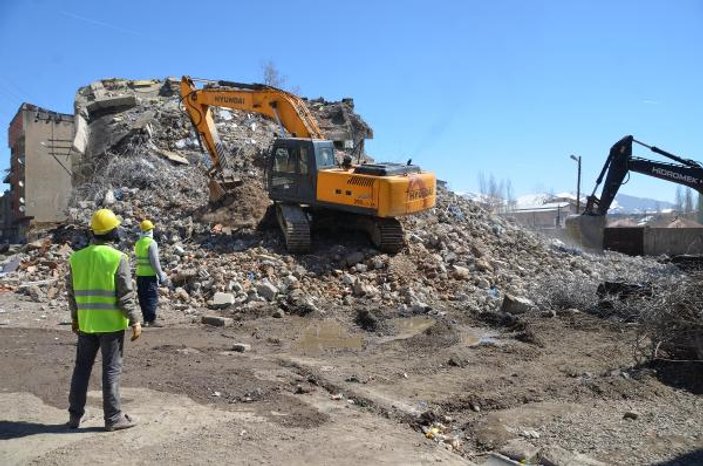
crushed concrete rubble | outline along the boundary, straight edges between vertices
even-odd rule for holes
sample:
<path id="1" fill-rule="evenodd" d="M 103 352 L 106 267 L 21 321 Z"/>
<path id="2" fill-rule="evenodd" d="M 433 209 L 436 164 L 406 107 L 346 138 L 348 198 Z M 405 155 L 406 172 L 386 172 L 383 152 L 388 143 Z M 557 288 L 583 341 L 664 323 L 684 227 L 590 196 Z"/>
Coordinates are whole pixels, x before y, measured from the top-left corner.
<path id="1" fill-rule="evenodd" d="M 541 345 L 539 338 L 524 326 L 523 317 L 555 318 L 587 311 L 579 305 L 558 310 L 541 308 L 535 290 L 577 284 L 589 286 L 595 298 L 597 286 L 605 282 L 647 282 L 639 278 L 681 273 L 675 266 L 650 258 L 624 256 L 619 253 L 591 254 L 524 229 L 488 211 L 479 204 L 438 185 L 436 208 L 422 214 L 402 219 L 407 246 L 395 256 L 379 252 L 362 236 L 315 234 L 313 252 L 305 255 L 288 254 L 272 217 L 263 179 L 266 153 L 280 128 L 257 114 L 218 109 L 213 113 L 225 148 L 231 156 L 227 163 L 243 180 L 231 205 L 217 208 L 208 205 L 207 170 L 212 163 L 203 152 L 185 112 L 179 106 L 177 79 L 134 81 L 110 78 L 80 89 L 76 97 L 77 132 L 74 145 L 81 158 L 74 163 L 75 183 L 66 223 L 32 231 L 29 243 L 0 248 L 0 291 L 13 291 L 28 301 L 40 303 L 42 311 L 68 314 L 64 279 L 70 254 L 88 243 L 88 222 L 95 208 L 110 207 L 121 217 L 124 234 L 118 248 L 130 255 L 143 217 L 155 221 L 162 263 L 170 284 L 160 288 L 160 306 L 183 315 L 185 321 L 211 326 L 218 333 L 251 318 L 291 319 L 291 315 L 314 319 L 345 316 L 363 331 L 386 333 L 391 318 L 429 315 L 442 322 L 433 341 L 460 339 L 448 322 L 464 314 L 476 317 L 487 325 L 505 327 L 520 341 Z M 484 464 L 602 464 L 584 455 L 557 447 L 537 448 L 540 433 L 532 429 L 491 455 Z M 327 134 L 343 140 L 372 136 L 372 131 L 353 110 L 353 101 L 327 102 L 319 98 L 309 104 Z M 462 452 L 468 438 L 453 418 L 429 413 L 422 414 L 417 428 L 429 439 L 452 451 Z M 501 347 L 502 335 L 485 334 L 466 347 Z M 447 354 L 444 360 L 451 367 L 467 367 L 473 362 L 467 353 Z M 228 348 L 232 354 L 262 351 L 260 346 L 239 342 Z M 491 410 L 490 405 L 471 401 L 470 410 L 477 414 Z M 625 420 L 637 425 L 639 415 L 635 411 L 624 413 Z M 308 393 L 310 389 L 299 385 L 295 393 Z M 340 393 L 331 399 L 346 400 Z"/>
<path id="2" fill-rule="evenodd" d="M 31 232 L 37 240 L 22 246 L 13 245 L 4 255 L 2 285 L 57 310 L 65 309 L 64 277 L 68 255 L 88 242 L 87 227 L 92 211 L 107 205 L 122 218 L 125 234 L 119 248 L 130 253 L 142 218 L 155 220 L 163 264 L 173 286 L 162 290 L 162 305 L 186 312 L 209 312 L 208 307 L 233 316 L 264 309 L 270 316 L 279 308 L 282 314 L 319 315 L 333 309 L 380 307 L 397 310 L 401 315 L 424 314 L 442 315 L 448 305 L 470 312 L 499 311 L 507 298 L 511 304 L 509 312 L 530 312 L 530 284 L 539 278 L 556 282 L 581 280 L 595 283 L 641 272 L 663 270 L 666 266 L 645 258 L 635 258 L 613 253 L 590 255 L 522 229 L 490 213 L 472 201 L 439 186 L 436 209 L 403 220 L 408 248 L 393 256 L 378 252 L 363 239 L 338 242 L 333 238 L 320 238 L 312 255 L 288 255 L 277 230 L 266 214 L 269 204 L 263 184 L 264 156 L 278 129 L 275 123 L 253 113 L 217 109 L 214 116 L 226 149 L 232 156 L 229 163 L 245 181 L 232 205 L 214 210 L 208 206 L 206 171 L 211 162 L 201 149 L 186 113 L 179 108 L 178 81 L 173 79 L 142 81 L 108 79 L 79 89 L 75 104 L 79 122 L 74 146 L 82 155 L 66 223 L 48 231 Z M 354 111 L 350 101 L 333 103 L 315 99 L 310 106 L 329 132 L 336 126 L 343 132 L 351 128 L 370 136 L 371 130 Z"/>

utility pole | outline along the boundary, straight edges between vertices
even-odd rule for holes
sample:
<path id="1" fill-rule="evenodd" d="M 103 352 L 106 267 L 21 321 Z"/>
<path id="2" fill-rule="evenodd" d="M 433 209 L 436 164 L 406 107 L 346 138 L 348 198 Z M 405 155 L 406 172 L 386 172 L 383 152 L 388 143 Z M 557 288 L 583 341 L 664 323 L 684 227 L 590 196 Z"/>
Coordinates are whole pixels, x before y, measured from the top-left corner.
<path id="1" fill-rule="evenodd" d="M 572 160 L 576 161 L 578 166 L 577 177 L 577 195 L 576 208 L 577 212 L 575 213 L 579 214 L 580 212 L 580 195 L 581 173 L 581 156 L 576 156 L 572 154 L 570 157 Z"/>

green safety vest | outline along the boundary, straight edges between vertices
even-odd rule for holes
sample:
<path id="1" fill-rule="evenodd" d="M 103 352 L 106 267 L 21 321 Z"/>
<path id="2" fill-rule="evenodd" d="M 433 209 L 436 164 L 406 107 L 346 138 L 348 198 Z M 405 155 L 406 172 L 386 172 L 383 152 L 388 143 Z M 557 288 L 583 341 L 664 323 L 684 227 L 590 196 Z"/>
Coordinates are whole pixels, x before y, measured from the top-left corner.
<path id="1" fill-rule="evenodd" d="M 79 328 L 82 333 L 99 333 L 116 332 L 126 329 L 129 323 L 128 319 L 119 308 L 116 292 L 115 278 L 121 259 L 126 255 L 109 246 L 98 244 L 93 244 L 72 254 L 69 260 L 71 270 L 74 296 L 77 305 Z"/>
<path id="2" fill-rule="evenodd" d="M 138 240 L 135 244 L 134 250 L 136 258 L 136 276 L 156 276 L 156 272 L 151 265 L 148 254 L 149 247 L 154 241 L 150 236 L 144 236 Z"/>

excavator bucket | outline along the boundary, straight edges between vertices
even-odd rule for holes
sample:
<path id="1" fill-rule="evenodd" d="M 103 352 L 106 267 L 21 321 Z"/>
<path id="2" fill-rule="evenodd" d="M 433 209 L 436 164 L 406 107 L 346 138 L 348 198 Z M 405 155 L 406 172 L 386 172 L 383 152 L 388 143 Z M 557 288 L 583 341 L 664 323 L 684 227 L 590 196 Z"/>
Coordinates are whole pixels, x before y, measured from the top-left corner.
<path id="1" fill-rule="evenodd" d="M 232 174 L 231 170 L 223 170 L 220 172 L 214 173 L 208 184 L 209 192 L 209 199 L 212 204 L 227 204 L 228 199 L 233 200 L 232 196 L 229 196 L 230 192 L 235 188 L 241 185 L 243 182 L 240 178 Z"/>
<path id="2" fill-rule="evenodd" d="M 225 197 L 226 192 L 219 183 L 215 179 L 211 179 L 208 184 L 209 194 L 209 201 L 213 204 L 217 204 L 221 199 Z"/>
<path id="3" fill-rule="evenodd" d="M 603 248 L 604 231 L 606 222 L 606 217 L 602 215 L 573 215 L 568 217 L 565 221 L 567 233 L 570 239 L 583 248 L 601 251 Z"/>

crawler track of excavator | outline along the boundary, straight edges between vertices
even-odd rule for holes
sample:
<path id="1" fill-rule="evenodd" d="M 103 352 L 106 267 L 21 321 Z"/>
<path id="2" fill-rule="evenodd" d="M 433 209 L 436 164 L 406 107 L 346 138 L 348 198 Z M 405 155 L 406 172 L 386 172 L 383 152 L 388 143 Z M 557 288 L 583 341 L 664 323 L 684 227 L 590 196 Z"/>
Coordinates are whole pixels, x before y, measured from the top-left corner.
<path id="1" fill-rule="evenodd" d="M 374 246 L 381 251 L 389 253 L 397 253 L 405 246 L 403 228 L 399 221 L 394 218 L 381 218 L 358 214 L 354 214 L 324 209 L 318 209 L 313 212 L 315 229 L 329 230 L 333 232 L 337 230 L 357 231 L 361 231 L 366 233 Z"/>
<path id="2" fill-rule="evenodd" d="M 393 218 L 373 218 L 368 222 L 367 230 L 373 244 L 381 251 L 391 253 L 396 253 L 400 251 L 404 245 L 404 236 L 402 227 L 399 221 Z"/>
<path id="3" fill-rule="evenodd" d="M 404 246 L 404 234 L 402 226 L 396 218 L 381 218 L 355 214 L 337 212 L 325 209 L 313 211 L 315 229 L 337 228 L 360 231 L 367 233 L 373 245 L 381 251 L 389 253 L 398 253 Z M 286 203 L 276 203 L 276 213 L 279 226 L 284 236 L 287 249 L 293 253 L 299 253 L 308 252 L 311 248 L 311 225 L 305 209 L 299 205 Z"/>
<path id="4" fill-rule="evenodd" d="M 284 237 L 287 249 L 293 253 L 300 253 L 309 251 L 311 246 L 310 225 L 306 213 L 300 206 L 292 204 L 277 203 L 276 208 L 277 220 Z"/>

